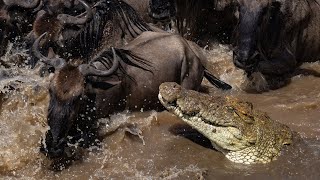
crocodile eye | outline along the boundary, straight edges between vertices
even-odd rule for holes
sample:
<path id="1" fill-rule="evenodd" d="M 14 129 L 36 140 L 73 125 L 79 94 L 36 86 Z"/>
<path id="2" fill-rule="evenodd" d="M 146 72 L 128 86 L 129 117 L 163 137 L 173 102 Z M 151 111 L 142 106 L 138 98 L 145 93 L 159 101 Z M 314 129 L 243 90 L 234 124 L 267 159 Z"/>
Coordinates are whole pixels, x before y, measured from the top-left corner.
<path id="1" fill-rule="evenodd" d="M 171 106 L 177 106 L 177 100 L 176 100 L 169 102 L 168 105 Z"/>

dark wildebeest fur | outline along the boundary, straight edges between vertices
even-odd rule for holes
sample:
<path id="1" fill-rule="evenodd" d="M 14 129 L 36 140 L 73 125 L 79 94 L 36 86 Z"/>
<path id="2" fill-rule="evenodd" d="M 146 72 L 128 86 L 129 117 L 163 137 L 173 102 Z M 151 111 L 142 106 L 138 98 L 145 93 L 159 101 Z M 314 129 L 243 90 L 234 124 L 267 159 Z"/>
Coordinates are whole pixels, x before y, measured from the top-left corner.
<path id="1" fill-rule="evenodd" d="M 169 19 L 176 16 L 176 7 L 175 0 L 150 0 L 149 3 L 150 8 L 148 9 L 150 10 L 149 14 L 153 19 L 158 20 L 164 20 Z"/>
<path id="2" fill-rule="evenodd" d="M 149 10 L 149 0 L 122 0 L 125 2 L 135 9 L 135 10 L 145 22 L 150 23 L 152 23 L 152 19 L 149 15 L 148 8 Z"/>
<path id="3" fill-rule="evenodd" d="M 6 9 L 1 8 L 0 11 L 0 58 L 5 52 L 7 47 L 8 41 L 12 40 L 15 35 L 13 34 L 16 34 L 14 30 L 15 29 L 13 25 L 9 22 L 10 20 L 10 18 Z"/>
<path id="4" fill-rule="evenodd" d="M 320 0 L 280 0 L 276 1 L 266 0 L 261 1 L 255 0 L 239 0 L 239 26 L 237 31 L 238 35 L 236 44 L 236 48 L 234 52 L 234 64 L 245 71 L 250 74 L 255 71 L 257 71 L 269 76 L 277 76 L 287 74 L 291 72 L 303 62 L 312 62 L 320 59 Z"/>
<path id="5" fill-rule="evenodd" d="M 232 33 L 234 28 L 236 24 L 236 17 L 234 16 L 235 8 L 231 2 L 226 2 L 227 0 L 158 0 L 150 0 L 150 16 L 157 20 L 170 22 L 171 28 L 175 29 L 184 37 L 190 40 L 197 42 L 199 45 L 204 46 L 208 44 L 208 41 L 212 42 L 213 41 L 218 40 L 225 43 L 230 43 Z M 216 4 L 221 1 L 226 3 L 223 4 Z"/>
<path id="6" fill-rule="evenodd" d="M 155 109 L 160 106 L 157 98 L 159 85 L 164 82 L 176 82 L 188 89 L 198 90 L 205 72 L 198 55 L 194 53 L 187 41 L 180 36 L 168 33 L 148 32 L 143 33 L 121 49 L 103 51 L 88 64 L 83 64 L 77 67 L 68 64 L 62 59 L 47 59 L 36 50 L 39 42 L 39 38 L 35 43 L 34 48 L 34 53 L 45 62 L 55 64 L 56 70 L 49 87 L 50 99 L 48 118 L 48 122 L 50 129 L 46 136 L 46 146 L 42 150 L 50 157 L 59 157 L 63 155 L 67 142 L 72 143 L 81 138 L 85 141 L 80 143 L 85 147 L 91 144 L 96 137 L 95 134 L 96 119 L 108 116 L 113 113 L 125 110 Z M 227 88 L 231 87 L 220 81 Z"/>

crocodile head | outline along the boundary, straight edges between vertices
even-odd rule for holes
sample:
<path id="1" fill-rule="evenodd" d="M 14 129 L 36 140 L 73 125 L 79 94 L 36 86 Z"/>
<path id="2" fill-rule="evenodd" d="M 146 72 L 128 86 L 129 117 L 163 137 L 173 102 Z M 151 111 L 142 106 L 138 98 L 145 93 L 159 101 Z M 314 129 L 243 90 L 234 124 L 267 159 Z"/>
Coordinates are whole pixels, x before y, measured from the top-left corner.
<path id="1" fill-rule="evenodd" d="M 292 143 L 292 133 L 288 127 L 278 122 L 271 119 L 267 114 L 254 109 L 251 103 L 241 101 L 233 97 L 229 97 L 213 96 L 190 90 L 186 90 L 176 83 L 170 82 L 160 84 L 158 98 L 166 109 L 179 117 L 209 139 L 215 148 L 225 154 L 228 159 L 234 162 L 247 164 L 262 163 L 267 163 L 277 158 L 281 154 L 281 149 L 284 145 Z"/>

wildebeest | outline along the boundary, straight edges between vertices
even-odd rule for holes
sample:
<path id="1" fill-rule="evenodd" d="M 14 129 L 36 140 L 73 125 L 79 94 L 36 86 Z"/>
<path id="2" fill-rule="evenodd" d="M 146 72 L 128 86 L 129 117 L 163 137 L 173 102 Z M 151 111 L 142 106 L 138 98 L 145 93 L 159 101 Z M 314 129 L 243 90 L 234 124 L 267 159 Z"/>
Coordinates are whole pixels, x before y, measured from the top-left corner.
<path id="1" fill-rule="evenodd" d="M 150 16 L 156 20 L 165 21 L 169 22 L 173 29 L 177 30 L 179 34 L 188 39 L 196 42 L 200 45 L 203 46 L 207 45 L 209 41 L 219 40 L 225 43 L 230 43 L 233 30 L 236 24 L 236 18 L 234 14 L 235 10 L 236 10 L 234 4 L 229 0 L 160 0 L 150 0 Z"/>
<path id="2" fill-rule="evenodd" d="M 105 117 L 113 113 L 127 109 L 131 110 L 150 109 L 155 109 L 160 105 L 157 98 L 158 91 L 158 87 L 161 83 L 169 81 L 178 83 L 188 89 L 199 90 L 203 75 L 212 80 L 212 76 L 208 75 L 200 61 L 199 56 L 193 52 L 187 41 L 180 36 L 167 33 L 152 32 L 146 31 L 121 49 L 104 50 L 87 64 L 82 64 L 78 66 L 74 66 L 67 63 L 64 59 L 58 58 L 49 59 L 44 56 L 37 50 L 39 42 L 42 36 L 36 40 L 33 49 L 35 55 L 43 61 L 52 65 L 56 68 L 55 73 L 49 85 L 50 101 L 48 113 L 48 123 L 51 129 L 47 132 L 46 141 L 43 151 L 50 157 L 57 157 L 62 156 L 67 142 L 73 142 L 80 139 L 84 140 L 83 146 L 88 146 L 96 138 L 94 130 L 96 118 Z M 219 87 L 229 89 L 230 86 L 215 78 L 213 81 L 217 82 Z"/>
<path id="3" fill-rule="evenodd" d="M 238 0 L 239 6 L 239 26 L 237 31 L 238 35 L 234 52 L 234 64 L 238 67 L 245 70 L 248 74 L 257 71 L 270 76 L 277 76 L 286 74 L 291 72 L 302 63 L 320 60 L 320 0 L 279 0 L 275 1 L 267 0 Z"/>

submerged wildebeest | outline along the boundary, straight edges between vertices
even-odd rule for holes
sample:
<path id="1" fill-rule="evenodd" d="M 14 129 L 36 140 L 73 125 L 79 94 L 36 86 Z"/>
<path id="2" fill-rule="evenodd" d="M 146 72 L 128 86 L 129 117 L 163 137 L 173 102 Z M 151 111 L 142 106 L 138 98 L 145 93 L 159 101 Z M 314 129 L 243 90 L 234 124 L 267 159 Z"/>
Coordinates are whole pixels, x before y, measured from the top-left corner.
<path id="1" fill-rule="evenodd" d="M 171 28 L 177 30 L 179 34 L 188 39 L 196 42 L 200 45 L 203 46 L 207 45 L 209 40 L 211 42 L 217 40 L 224 43 L 230 43 L 233 30 L 236 24 L 236 18 L 234 14 L 236 10 L 234 4 L 229 0 L 159 0 L 150 0 L 150 16 L 156 20 L 165 21 L 170 24 Z"/>
<path id="2" fill-rule="evenodd" d="M 267 0 L 238 0 L 239 6 L 239 24 L 236 44 L 234 52 L 234 64 L 238 67 L 245 70 L 249 74 L 256 71 L 268 76 L 273 77 L 281 76 L 292 72 L 293 70 L 304 62 L 310 62 L 320 60 L 320 0 L 279 0 L 275 1 Z"/>
<path id="3" fill-rule="evenodd" d="M 81 139 L 80 144 L 85 147 L 90 145 L 96 138 L 95 128 L 97 118 L 105 117 L 113 113 L 125 110 L 157 109 L 160 105 L 157 97 L 159 85 L 164 82 L 176 82 L 188 89 L 198 90 L 204 75 L 209 80 L 214 81 L 216 86 L 225 89 L 231 89 L 229 85 L 215 78 L 206 71 L 205 71 L 198 54 L 194 53 L 187 41 L 180 36 L 168 33 L 148 32 L 143 33 L 121 49 L 115 49 L 103 51 L 88 63 L 75 66 L 68 64 L 64 59 L 58 58 L 49 59 L 42 55 L 38 50 L 38 45 L 40 40 L 43 35 L 35 41 L 33 48 L 34 54 L 44 62 L 53 65 L 56 69 L 49 86 L 50 100 L 48 114 L 48 124 L 50 128 L 46 135 L 45 145 L 41 150 L 50 157 L 59 157 L 64 155 L 64 149 L 67 145 Z"/>

